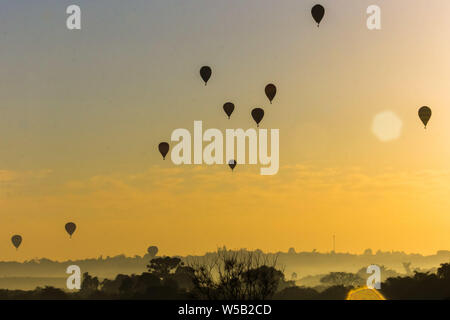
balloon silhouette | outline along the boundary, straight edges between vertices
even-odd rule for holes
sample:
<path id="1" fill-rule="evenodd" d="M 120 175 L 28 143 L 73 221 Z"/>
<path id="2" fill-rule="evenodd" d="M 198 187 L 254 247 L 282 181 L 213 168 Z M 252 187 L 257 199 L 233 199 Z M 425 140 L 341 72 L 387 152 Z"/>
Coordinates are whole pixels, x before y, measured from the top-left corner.
<path id="1" fill-rule="evenodd" d="M 230 117 L 233 112 L 235 107 L 233 103 L 229 102 L 228 102 L 223 105 L 223 109 L 227 115 L 228 117 L 229 120 L 230 118 Z"/>
<path id="2" fill-rule="evenodd" d="M 276 94 L 277 90 L 276 86 L 273 84 L 269 84 L 265 87 L 265 91 L 266 95 L 272 105 L 272 100 L 273 100 Z"/>
<path id="3" fill-rule="evenodd" d="M 152 246 L 148 247 L 147 251 L 149 255 L 153 257 L 156 256 L 157 252 L 158 254 L 158 248 L 155 246 Z"/>
<path id="4" fill-rule="evenodd" d="M 237 162 L 234 160 L 229 160 L 228 164 L 232 171 L 233 171 L 236 166 Z"/>
<path id="5" fill-rule="evenodd" d="M 419 117 L 423 123 L 426 129 L 426 127 L 431 117 L 432 113 L 432 112 L 430 108 L 426 106 L 424 106 L 420 108 L 418 112 Z"/>
<path id="6" fill-rule="evenodd" d="M 207 83 L 211 76 L 212 72 L 211 68 L 208 66 L 204 66 L 200 69 L 200 73 L 201 77 L 205 83 L 205 87 L 207 84 Z"/>
<path id="7" fill-rule="evenodd" d="M 324 16 L 325 12 L 325 10 L 323 6 L 319 4 L 317 4 L 312 8 L 311 13 L 318 27 L 319 27 L 320 23 Z"/>
<path id="8" fill-rule="evenodd" d="M 70 223 L 66 223 L 65 228 L 65 229 L 69 235 L 71 239 L 72 235 L 76 229 L 76 224 L 72 222 L 68 222 Z"/>
<path id="9" fill-rule="evenodd" d="M 159 151 L 163 157 L 163 160 L 165 160 L 165 158 L 169 150 L 169 144 L 166 142 L 161 142 L 158 147 Z"/>
<path id="10" fill-rule="evenodd" d="M 256 108 L 251 111 L 251 114 L 257 125 L 258 128 L 260 123 L 264 116 L 264 110 L 260 108 Z"/>
<path id="11" fill-rule="evenodd" d="M 16 249 L 16 251 L 21 244 L 22 242 L 22 237 L 19 235 L 13 235 L 11 239 L 11 240 L 13 244 Z"/>

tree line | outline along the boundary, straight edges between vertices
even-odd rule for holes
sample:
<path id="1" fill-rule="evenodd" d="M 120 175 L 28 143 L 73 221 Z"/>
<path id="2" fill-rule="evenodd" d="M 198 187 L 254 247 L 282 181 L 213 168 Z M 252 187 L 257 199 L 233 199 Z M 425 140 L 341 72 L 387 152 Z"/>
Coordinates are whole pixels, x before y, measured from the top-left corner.
<path id="1" fill-rule="evenodd" d="M 266 300 L 271 299 L 294 300 L 341 300 L 346 298 L 348 292 L 364 284 L 362 279 L 357 273 L 333 272 L 321 278 L 321 283 L 325 286 L 314 288 L 297 286 L 295 281 L 286 279 L 282 268 L 278 266 L 277 259 L 253 252 L 220 250 L 207 261 L 193 258 L 184 262 L 179 257 L 155 257 L 150 260 L 146 271 L 138 275 L 118 275 L 113 279 L 100 279 L 88 273 L 84 273 L 80 291 L 70 292 L 51 287 L 39 287 L 32 291 L 12 290 L 0 290 L 0 299 L 113 299 L 216 300 Z M 450 263 L 444 263 L 434 272 L 415 272 L 408 276 L 389 277 L 382 284 L 381 293 L 388 299 L 450 299 Z"/>

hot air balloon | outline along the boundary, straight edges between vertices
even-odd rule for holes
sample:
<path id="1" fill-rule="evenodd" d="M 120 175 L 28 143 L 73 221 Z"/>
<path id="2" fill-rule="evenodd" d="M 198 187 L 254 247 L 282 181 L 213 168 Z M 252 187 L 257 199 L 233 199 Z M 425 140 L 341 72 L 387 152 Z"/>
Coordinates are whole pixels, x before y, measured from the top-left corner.
<path id="1" fill-rule="evenodd" d="M 228 102 L 223 105 L 223 109 L 227 115 L 228 117 L 229 120 L 230 118 L 230 117 L 233 112 L 235 107 L 233 103 L 229 102 Z"/>
<path id="2" fill-rule="evenodd" d="M 233 171 L 236 166 L 237 163 L 236 160 L 229 160 L 228 164 L 232 171 Z"/>
<path id="3" fill-rule="evenodd" d="M 147 251 L 150 256 L 155 257 L 158 252 L 158 247 L 154 246 L 149 246 L 151 247 L 148 247 Z"/>
<path id="4" fill-rule="evenodd" d="M 65 228 L 65 229 L 69 235 L 71 239 L 72 235 L 76 229 L 76 224 L 72 222 L 68 222 L 70 223 L 66 223 Z"/>
<path id="5" fill-rule="evenodd" d="M 273 84 L 269 84 L 265 87 L 265 91 L 266 95 L 272 105 L 272 100 L 273 100 L 276 94 L 277 90 L 276 86 Z"/>
<path id="6" fill-rule="evenodd" d="M 251 114 L 257 125 L 258 128 L 260 123 L 264 116 L 264 110 L 260 108 L 256 108 L 251 111 Z"/>
<path id="7" fill-rule="evenodd" d="M 11 239 L 11 240 L 13 244 L 16 249 L 16 251 L 21 244 L 22 242 L 22 237 L 19 235 L 13 235 Z"/>
<path id="8" fill-rule="evenodd" d="M 317 4 L 312 8 L 311 13 L 314 19 L 317 24 L 318 28 L 319 26 L 319 25 L 324 16 L 325 12 L 325 10 L 323 6 L 319 4 Z"/>
<path id="9" fill-rule="evenodd" d="M 205 87 L 207 84 L 207 83 L 211 76 L 212 72 L 211 68 L 208 66 L 204 66 L 200 69 L 200 73 L 201 77 L 205 83 Z"/>
<path id="10" fill-rule="evenodd" d="M 158 147 L 159 151 L 163 157 L 163 160 L 165 160 L 165 158 L 169 150 L 169 144 L 166 142 L 161 142 Z"/>
<path id="11" fill-rule="evenodd" d="M 426 127 L 431 117 L 432 113 L 432 112 L 430 108 L 426 106 L 424 106 L 420 108 L 418 112 L 419 117 L 423 123 L 426 129 Z"/>

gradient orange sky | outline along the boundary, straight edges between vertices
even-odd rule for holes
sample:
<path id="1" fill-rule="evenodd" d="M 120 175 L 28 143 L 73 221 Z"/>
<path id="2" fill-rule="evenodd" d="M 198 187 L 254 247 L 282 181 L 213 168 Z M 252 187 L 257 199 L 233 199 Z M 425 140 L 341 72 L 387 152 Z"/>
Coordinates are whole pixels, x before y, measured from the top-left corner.
<path id="1" fill-rule="evenodd" d="M 21 0 L 7 2 L 0 14 L 0 260 L 21 260 L 39 257 L 70 259 L 121 254 L 142 255 L 149 245 L 158 245 L 161 254 L 202 254 L 222 246 L 275 251 L 288 249 L 330 251 L 333 233 L 337 237 L 336 251 L 361 252 L 366 248 L 424 253 L 450 248 L 450 108 L 450 43 L 446 40 L 450 26 L 447 14 L 450 4 L 447 0 L 423 1 L 320 1 L 327 11 L 319 29 L 312 20 L 309 10 L 317 1 L 234 0 L 230 1 L 120 1 L 116 0 L 78 1 L 82 11 L 82 31 L 68 31 L 65 26 L 67 1 L 48 0 L 31 4 Z M 259 166 L 238 165 L 233 175 L 227 166 L 175 166 L 156 152 L 159 141 L 168 141 L 174 128 L 193 129 L 193 120 L 202 120 L 204 128 L 254 128 L 249 110 L 259 106 L 267 111 L 261 127 L 280 129 L 280 172 L 275 176 L 259 176 Z M 385 111 L 393 112 L 403 123 L 399 138 L 382 143 L 372 132 L 373 117 Z M 366 30 L 366 7 L 377 3 L 382 9 L 382 31 Z M 428 105 L 434 112 L 427 131 L 416 116 L 419 106 Z M 271 81 L 279 88 L 273 105 L 268 104 L 263 87 Z M 205 88 L 197 72 L 203 65 L 211 65 L 214 74 Z M 233 101 L 237 108 L 229 121 L 221 109 L 226 101 Z M 64 224 L 72 220 L 79 226 L 71 241 L 65 232 Z M 23 244 L 17 252 L 9 240 L 14 233 L 23 235 Z"/>

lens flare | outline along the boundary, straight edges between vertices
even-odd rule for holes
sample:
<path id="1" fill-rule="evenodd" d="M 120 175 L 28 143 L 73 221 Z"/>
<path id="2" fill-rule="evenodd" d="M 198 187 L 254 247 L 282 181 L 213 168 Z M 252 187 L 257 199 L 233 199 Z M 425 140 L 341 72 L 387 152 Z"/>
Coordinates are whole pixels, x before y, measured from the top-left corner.
<path id="1" fill-rule="evenodd" d="M 376 115 L 373 120 L 372 127 L 372 132 L 380 141 L 384 142 L 388 142 L 399 138 L 401 134 L 403 124 L 401 119 L 392 111 L 385 111 Z"/>

